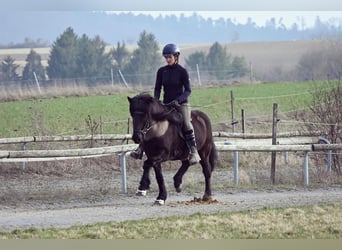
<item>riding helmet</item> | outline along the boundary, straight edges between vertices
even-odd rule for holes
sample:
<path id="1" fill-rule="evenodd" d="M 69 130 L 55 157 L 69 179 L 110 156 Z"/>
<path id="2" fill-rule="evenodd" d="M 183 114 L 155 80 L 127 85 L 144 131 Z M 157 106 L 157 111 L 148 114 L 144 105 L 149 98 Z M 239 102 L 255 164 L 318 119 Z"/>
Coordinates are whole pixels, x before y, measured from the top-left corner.
<path id="1" fill-rule="evenodd" d="M 174 44 L 168 44 L 164 46 L 162 53 L 163 56 L 168 55 L 174 55 L 179 56 L 180 54 L 180 49 Z"/>

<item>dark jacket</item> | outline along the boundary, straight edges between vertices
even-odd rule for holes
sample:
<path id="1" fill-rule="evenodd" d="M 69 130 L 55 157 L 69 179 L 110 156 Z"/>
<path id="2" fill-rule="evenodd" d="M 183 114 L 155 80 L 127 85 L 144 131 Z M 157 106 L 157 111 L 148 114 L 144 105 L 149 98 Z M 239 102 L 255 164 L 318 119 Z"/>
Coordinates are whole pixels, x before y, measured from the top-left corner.
<path id="1" fill-rule="evenodd" d="M 160 100 L 161 89 L 163 88 L 164 95 L 163 96 L 163 103 L 169 103 L 174 100 L 177 100 L 180 104 L 188 102 L 188 98 L 191 94 L 191 90 L 189 76 L 187 70 L 179 64 L 176 64 L 171 66 L 167 65 L 162 67 L 158 69 L 157 73 L 155 86 L 154 91 L 154 97 Z"/>

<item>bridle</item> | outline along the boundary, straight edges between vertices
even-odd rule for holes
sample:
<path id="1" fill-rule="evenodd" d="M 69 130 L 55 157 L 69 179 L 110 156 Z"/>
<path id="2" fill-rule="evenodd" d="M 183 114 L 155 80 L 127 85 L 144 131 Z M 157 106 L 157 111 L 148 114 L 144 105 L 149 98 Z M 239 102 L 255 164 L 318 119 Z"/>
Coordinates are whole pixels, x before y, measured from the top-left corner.
<path id="1" fill-rule="evenodd" d="M 142 141 L 143 139 L 149 131 L 156 123 L 155 121 L 151 121 L 149 120 L 151 119 L 147 118 L 144 124 L 144 125 L 141 130 L 140 130 L 136 132 L 142 135 Z M 146 113 L 142 111 L 136 111 L 132 113 L 134 115 L 132 116 L 139 115 L 143 115 Z"/>
<path id="2" fill-rule="evenodd" d="M 152 128 L 156 123 L 157 125 L 157 121 L 152 120 L 148 117 L 145 122 L 144 125 L 141 130 L 137 131 L 135 132 L 142 135 L 142 141 L 146 135 Z M 141 111 L 136 111 L 132 112 L 132 114 L 133 116 L 138 115 L 143 115 L 147 112 Z M 167 115 L 175 111 L 177 111 L 176 108 L 172 107 L 166 114 Z"/>
<path id="3" fill-rule="evenodd" d="M 153 126 L 157 123 L 156 121 L 152 121 L 152 122 L 148 119 L 147 119 L 143 127 L 140 131 L 140 134 L 141 132 L 143 136 L 145 136 Z"/>

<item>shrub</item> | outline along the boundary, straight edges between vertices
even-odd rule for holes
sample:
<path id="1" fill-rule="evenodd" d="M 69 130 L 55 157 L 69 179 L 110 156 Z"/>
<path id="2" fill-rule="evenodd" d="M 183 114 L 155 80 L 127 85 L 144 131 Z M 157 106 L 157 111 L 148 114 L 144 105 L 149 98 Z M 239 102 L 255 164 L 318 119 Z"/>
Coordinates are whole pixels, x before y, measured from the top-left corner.
<path id="1" fill-rule="evenodd" d="M 331 82 L 327 81 L 326 88 L 322 88 L 322 86 L 315 88 L 312 93 L 312 101 L 308 106 L 309 108 L 307 112 L 296 113 L 296 119 L 304 123 L 303 129 L 314 132 L 320 131 L 331 143 L 342 143 L 342 85 L 341 81 L 333 81 Z M 333 154 L 333 169 L 337 171 L 339 175 L 341 173 L 341 155 L 337 154 Z"/>

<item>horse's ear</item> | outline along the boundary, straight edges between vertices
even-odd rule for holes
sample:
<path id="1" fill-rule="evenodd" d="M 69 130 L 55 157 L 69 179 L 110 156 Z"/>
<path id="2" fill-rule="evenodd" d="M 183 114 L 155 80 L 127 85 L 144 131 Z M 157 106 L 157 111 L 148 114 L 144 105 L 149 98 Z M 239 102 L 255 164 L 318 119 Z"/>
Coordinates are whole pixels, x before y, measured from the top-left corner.
<path id="1" fill-rule="evenodd" d="M 132 97 L 131 99 L 128 95 L 127 97 L 128 100 L 131 104 Z"/>

